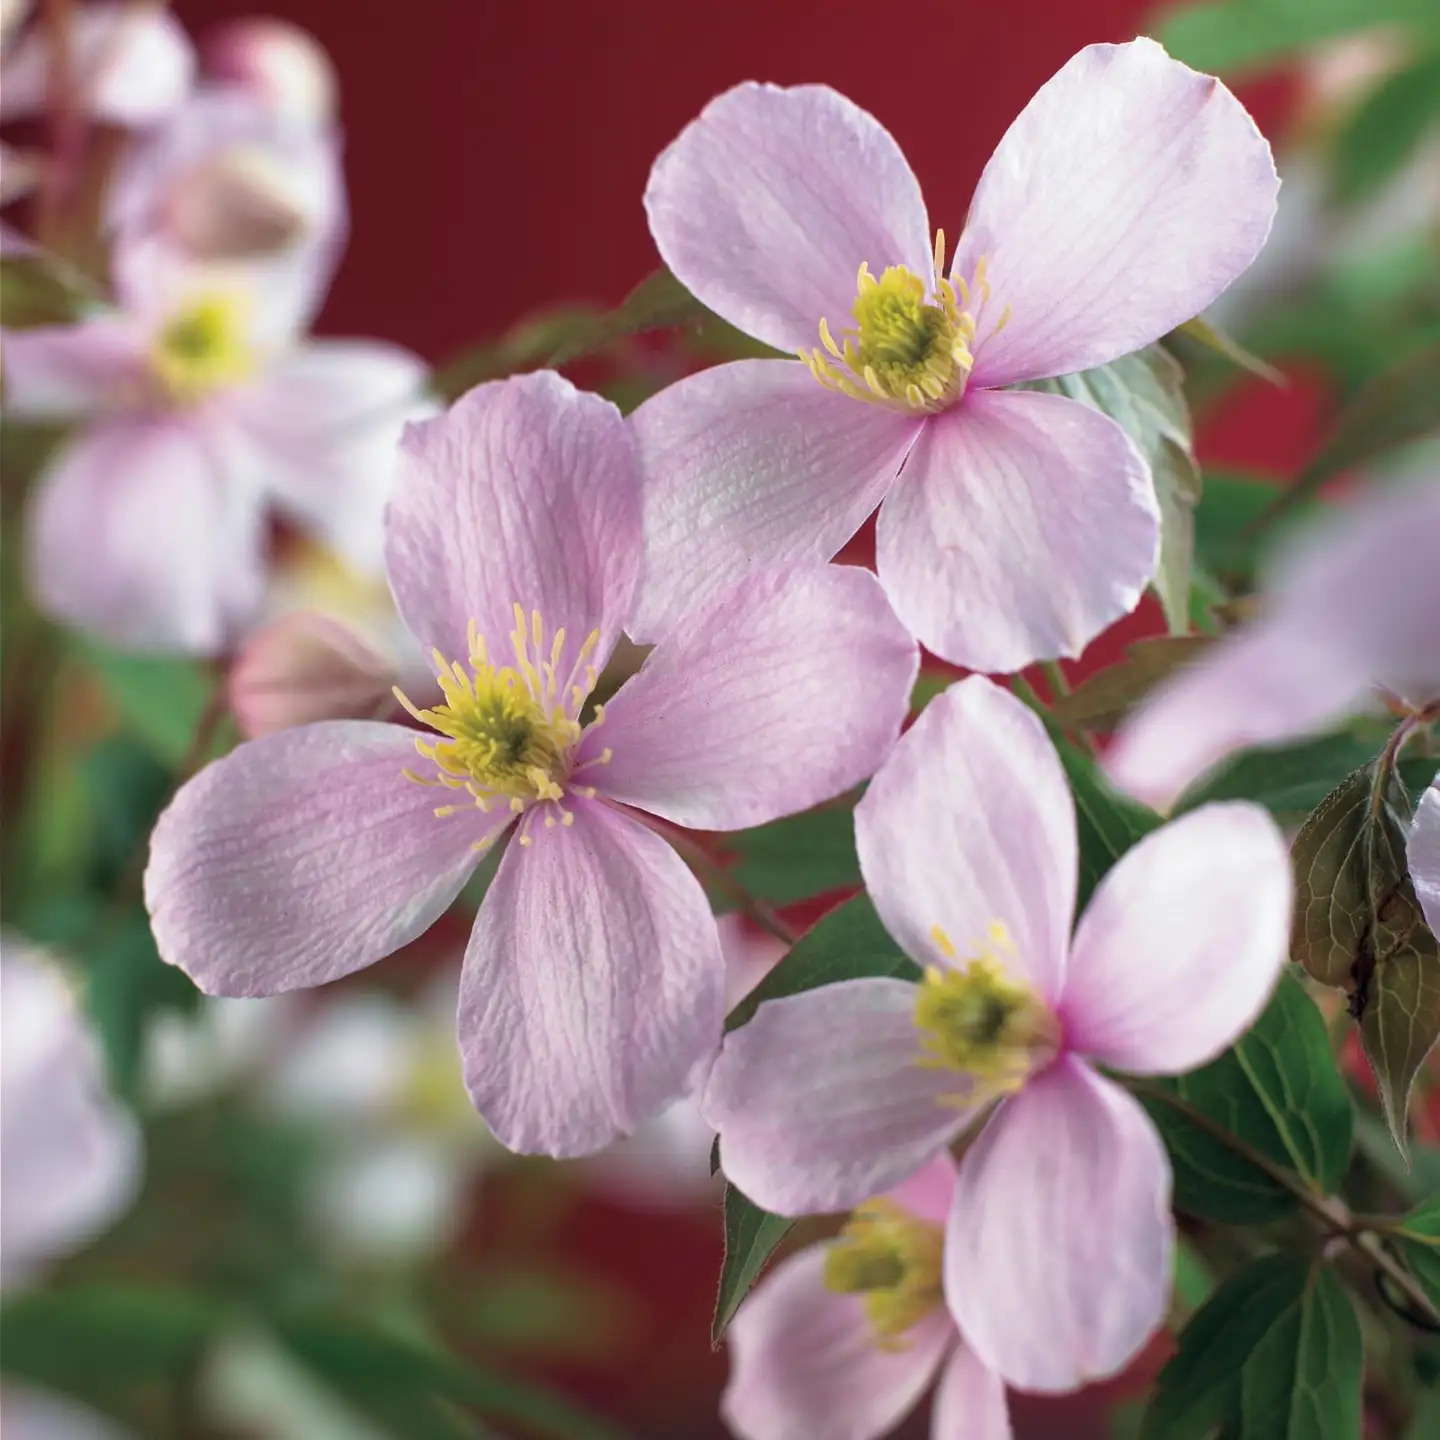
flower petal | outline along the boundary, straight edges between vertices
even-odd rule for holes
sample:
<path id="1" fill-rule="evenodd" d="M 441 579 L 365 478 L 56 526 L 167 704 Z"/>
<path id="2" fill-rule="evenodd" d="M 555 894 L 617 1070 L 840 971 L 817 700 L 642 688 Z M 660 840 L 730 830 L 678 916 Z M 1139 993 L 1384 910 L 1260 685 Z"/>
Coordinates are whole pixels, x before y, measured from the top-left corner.
<path id="1" fill-rule="evenodd" d="M 161 957 L 184 970 L 207 993 L 249 997 L 317 986 L 363 968 L 422 934 L 449 906 L 478 861 L 473 845 L 513 819 L 507 810 L 485 815 L 476 809 L 437 819 L 432 810 L 450 793 L 412 782 L 402 772 L 415 762 L 414 733 L 396 725 L 335 720 L 281 732 L 244 744 L 185 784 L 156 824 L 145 881 L 146 899 Z"/>
<path id="2" fill-rule="evenodd" d="M 121 315 L 104 315 L 74 324 L 4 331 L 5 412 L 12 416 L 45 420 L 70 418 L 116 409 L 129 402 L 145 383 L 144 334 L 132 319 Z"/>
<path id="3" fill-rule="evenodd" d="M 983 672 L 1012 672 L 1036 660 L 1079 655 L 1091 639 L 1137 606 L 1158 561 L 1159 509 L 1149 468 L 1122 429 L 1109 418 L 1065 397 L 1031 392 L 970 392 L 959 407 L 929 423 L 880 511 L 877 532 L 877 570 L 898 612 L 926 647 L 955 664 Z"/>
<path id="4" fill-rule="evenodd" d="M 808 564 L 758 571 L 662 642 L 606 707 L 604 724 L 588 732 L 581 763 L 602 746 L 613 751 L 611 761 L 589 773 L 602 793 L 692 828 L 728 830 L 759 824 L 837 796 L 871 775 L 893 746 L 906 716 L 919 659 L 916 645 L 896 618 L 875 576 L 859 568 Z"/>
<path id="5" fill-rule="evenodd" d="M 900 741 L 856 808 L 856 840 L 862 875 L 885 926 L 908 954 L 924 965 L 949 965 L 973 955 L 997 920 L 1006 928 L 1013 946 L 996 957 L 1053 1001 L 1060 992 L 1075 902 L 1078 860 L 1074 807 L 1061 765 L 1040 721 L 1019 700 L 980 676 L 957 683 L 930 703 Z M 959 953 L 952 957 L 934 936 L 937 926 Z"/>
<path id="6" fill-rule="evenodd" d="M 1407 845 L 1407 857 L 1410 876 L 1427 922 L 1434 933 L 1440 937 L 1440 779 L 1427 789 L 1416 809 L 1411 832 Z"/>
<path id="7" fill-rule="evenodd" d="M 886 1192 L 888 1198 L 916 1217 L 938 1224 L 945 1224 L 952 1204 L 957 1172 L 956 1162 L 947 1150 L 941 1150 L 930 1161 Z"/>
<path id="8" fill-rule="evenodd" d="M 906 1335 L 902 1344 L 882 1349 L 877 1344 L 859 1297 L 831 1293 L 824 1285 L 825 1245 L 814 1245 L 787 1258 L 748 1297 L 728 1329 L 732 1371 L 720 1405 L 725 1422 L 741 1440 L 793 1440 L 800 1436 L 839 1440 L 879 1440 L 912 1409 L 931 1380 L 955 1332 L 943 1312 L 929 1316 Z"/>
<path id="9" fill-rule="evenodd" d="M 1206 1063 L 1233 1042 L 1261 1012 L 1288 958 L 1293 884 L 1288 848 L 1282 833 L 1262 807 L 1241 802 L 1205 806 L 1144 837 L 1105 877 L 1077 926 L 1060 1012 L 1068 1049 L 1133 1073 L 1179 1074 Z"/>
<path id="10" fill-rule="evenodd" d="M 848 322 L 862 262 L 878 276 L 886 266 L 903 264 L 930 284 L 933 273 L 929 224 L 918 183 L 894 139 L 872 116 L 826 85 L 783 87 L 748 82 L 717 96 L 656 160 L 645 193 L 646 213 L 660 254 L 673 273 L 704 304 L 737 327 L 779 349 L 792 352 L 819 345 L 818 324 L 823 317 L 838 327 Z"/>
<path id="11" fill-rule="evenodd" d="M 1012 1440 L 1013 1432 L 1010 1421 L 1004 1381 L 984 1365 L 962 1340 L 945 1367 L 936 1393 L 930 1440 Z"/>
<path id="12" fill-rule="evenodd" d="M 514 607 L 540 612 L 549 635 L 564 626 L 568 637 L 566 655 L 572 662 L 591 630 L 601 635 L 591 662 L 602 667 L 631 609 L 641 550 L 639 482 L 630 435 L 613 404 L 580 391 L 553 372 L 543 371 L 475 387 L 438 417 L 406 427 L 396 485 L 386 516 L 386 564 L 400 613 L 417 638 L 453 660 L 468 655 L 467 626 L 473 619 L 495 655 L 508 654 L 507 638 L 515 626 Z"/>
<path id="13" fill-rule="evenodd" d="M 717 1045 L 723 1016 L 724 964 L 713 919 L 700 885 L 665 841 L 623 815 L 584 800 L 570 804 L 574 819 L 570 826 L 530 827 L 531 845 L 511 844 L 483 904 L 466 956 L 460 995 L 459 1033 L 467 1087 L 477 1108 L 501 1142 L 516 1152 L 571 1156 L 593 1153 L 655 1115 L 686 1092 L 691 1072 Z"/>
<path id="14" fill-rule="evenodd" d="M 1203 310 L 1247 268 L 1262 248 L 1274 216 L 1279 183 L 1268 144 L 1245 109 L 1221 82 L 1172 60 L 1155 41 L 1142 38 L 1126 44 L 1086 46 L 1041 88 L 1004 135 L 978 185 L 951 273 L 970 280 L 983 255 L 991 298 L 980 316 L 973 383 L 989 387 L 1086 369 L 1139 349 Z M 1009 320 L 998 333 L 990 333 L 1008 308 Z"/>
<path id="15" fill-rule="evenodd" d="M 798 361 L 751 360 L 722 365 L 678 381 L 640 406 L 630 418 L 644 479 L 645 571 L 630 634 L 643 642 L 657 641 L 689 610 L 713 601 L 757 565 L 799 560 L 827 561 L 856 532 L 892 484 L 922 427 L 920 421 L 825 390 Z"/>
<path id="16" fill-rule="evenodd" d="M 124 647 L 209 653 L 221 649 L 258 608 L 263 590 L 263 513 L 259 494 L 246 475 L 236 474 L 229 453 L 207 432 L 187 422 L 142 416 L 99 422 L 59 452 L 42 477 L 28 517 L 30 583 L 41 605 L 53 616 Z"/>
<path id="17" fill-rule="evenodd" d="M 362 571 L 379 572 L 383 565 L 383 515 L 397 472 L 397 447 L 405 422 L 433 414 L 438 407 L 424 395 L 427 367 L 419 357 L 397 346 L 362 340 L 321 340 L 308 343 L 273 366 L 262 383 L 237 400 L 236 417 L 263 461 L 265 480 L 280 502 L 324 541 Z"/>
<path id="18" fill-rule="evenodd" d="M 749 1023 L 727 1036 L 702 1098 L 702 1114 L 720 1134 L 722 1163 L 727 1179 L 758 1205 L 777 1214 L 796 1215 L 848 1209 L 912 1176 L 957 1135 L 973 1117 L 964 1107 L 963 1076 L 920 1065 L 920 1039 L 914 1020 L 917 986 L 900 980 L 857 978 L 763 1003 Z"/>
<path id="19" fill-rule="evenodd" d="M 977 1356 L 1012 1385 L 1027 1390 L 1064 1391 L 1116 1373 L 1136 1354 L 1163 1318 L 1170 1294 L 1173 1241 L 1169 1164 L 1158 1135 L 1136 1100 L 1073 1057 L 1065 1057 L 1037 1077 L 1003 1106 L 963 1158 L 945 1243 L 945 1289 L 950 1310 Z"/>

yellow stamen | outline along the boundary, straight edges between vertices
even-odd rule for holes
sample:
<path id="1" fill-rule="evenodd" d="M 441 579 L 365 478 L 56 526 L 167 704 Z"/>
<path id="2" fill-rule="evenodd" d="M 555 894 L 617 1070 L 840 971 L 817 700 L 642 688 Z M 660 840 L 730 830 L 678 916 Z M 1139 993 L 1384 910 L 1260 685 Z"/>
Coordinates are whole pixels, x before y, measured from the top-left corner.
<path id="1" fill-rule="evenodd" d="M 824 1283 L 832 1292 L 860 1296 L 878 1346 L 898 1350 L 900 1338 L 939 1306 L 942 1300 L 941 1261 L 944 1235 L 940 1225 L 918 1219 L 893 1200 L 878 1198 L 863 1203 L 852 1214 L 825 1256 Z"/>
<path id="2" fill-rule="evenodd" d="M 174 403 L 190 404 L 247 380 L 257 369 L 257 359 L 247 334 L 248 318 L 245 296 L 223 293 L 203 296 L 191 302 L 164 325 L 150 352 L 151 369 L 163 390 Z"/>

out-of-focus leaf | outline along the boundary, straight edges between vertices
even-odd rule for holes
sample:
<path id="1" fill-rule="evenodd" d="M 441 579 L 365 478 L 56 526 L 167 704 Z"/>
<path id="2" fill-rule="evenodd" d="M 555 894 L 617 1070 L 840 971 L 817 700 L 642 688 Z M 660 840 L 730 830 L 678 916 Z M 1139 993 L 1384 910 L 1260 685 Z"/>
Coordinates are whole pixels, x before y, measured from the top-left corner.
<path id="1" fill-rule="evenodd" d="M 855 848 L 853 810 L 849 805 L 836 805 L 810 811 L 725 837 L 726 848 L 739 859 L 730 873 L 754 897 L 769 904 L 786 905 L 833 890 L 860 884 L 861 880 Z"/>
<path id="2" fill-rule="evenodd" d="M 1440 1310 L 1440 1194 L 1432 1197 L 1405 1216 L 1401 1226 L 1402 1234 L 1401 1248 L 1408 1266 L 1436 1307 Z"/>
<path id="3" fill-rule="evenodd" d="M 1440 121 L 1440 49 L 1436 49 L 1382 80 L 1357 108 L 1335 141 L 1333 179 L 1339 199 L 1352 205 L 1377 191 L 1402 168 L 1424 141 L 1427 132 Z"/>
<path id="4" fill-rule="evenodd" d="M 1405 850 L 1411 812 L 1410 796 L 1396 772 L 1372 764 L 1357 770 L 1328 795 L 1301 829 L 1292 848 L 1297 889 L 1291 953 L 1319 982 L 1347 991 L 1365 1052 L 1375 1073 L 1386 1117 L 1398 1148 L 1405 1154 L 1408 1101 L 1414 1078 L 1440 1034 L 1440 943 L 1425 923 L 1407 869 Z"/>
<path id="5" fill-rule="evenodd" d="M 547 360 L 551 366 L 561 366 L 603 349 L 621 339 L 702 320 L 711 313 L 663 266 L 637 285 L 618 308 L 598 317 L 562 341 Z"/>
<path id="6" fill-rule="evenodd" d="M 1216 3 L 1169 6 L 1153 32 L 1173 56 L 1202 71 L 1236 73 L 1271 63 L 1321 41 L 1389 24 L 1407 24 L 1432 34 L 1438 27 L 1432 0 L 1220 0 Z"/>
<path id="7" fill-rule="evenodd" d="M 1400 1197 L 1415 1202 L 1440 1193 L 1440 1146 L 1417 1143 L 1412 1145 L 1408 1159 L 1402 1158 L 1396 1149 L 1385 1121 L 1361 1107 L 1356 1114 L 1356 1148 L 1367 1164 L 1377 1172 Z"/>
<path id="8" fill-rule="evenodd" d="M 1294 1205 L 1293 1195 L 1270 1175 L 1194 1121 L 1165 1097 L 1173 1095 L 1268 1159 L 1293 1170 L 1318 1194 L 1336 1190 L 1348 1167 L 1353 1134 L 1353 1106 L 1334 1060 L 1325 1021 L 1293 975 L 1285 974 L 1269 1004 L 1250 1031 L 1210 1064 L 1173 1080 L 1147 1083 L 1140 1094 L 1172 1154 L 1177 1206 L 1202 1217 L 1228 1223 L 1258 1223 L 1278 1217 Z"/>
<path id="9" fill-rule="evenodd" d="M 522 1427 L 525 1433 L 562 1440 L 619 1440 L 620 1432 L 609 1424 L 582 1411 L 556 1394 L 479 1368 L 429 1344 L 392 1333 L 349 1316 L 321 1310 L 295 1308 L 271 1317 L 275 1335 L 305 1366 L 373 1414 L 401 1415 L 406 1398 L 431 1407 L 437 1399 L 472 1408 L 488 1419 Z"/>
<path id="10" fill-rule="evenodd" d="M 75 640 L 86 662 L 97 672 L 124 723 L 162 760 L 174 769 L 188 756 L 215 683 L 198 662 L 174 658 L 131 654 L 107 649 L 89 640 Z"/>
<path id="11" fill-rule="evenodd" d="M 745 1024 L 763 1002 L 841 981 L 863 977 L 894 977 L 919 981 L 921 971 L 906 957 L 884 928 L 867 894 L 858 895 L 824 916 L 732 1011 L 725 1022 L 727 1032 Z"/>
<path id="12" fill-rule="evenodd" d="M 72 323 L 97 306 L 100 298 L 84 277 L 40 253 L 26 255 L 8 256 L 0 260 L 0 314 L 7 329 L 20 329 Z"/>
<path id="13" fill-rule="evenodd" d="M 1245 348 L 1218 325 L 1201 315 L 1193 318 L 1179 327 L 1177 333 L 1185 339 L 1274 384 L 1283 385 L 1285 381 L 1283 373 Z"/>
<path id="14" fill-rule="evenodd" d="M 711 1332 L 712 1344 L 718 1344 L 744 1298 L 756 1282 L 772 1254 L 796 1222 L 791 1219 L 773 1215 L 753 1204 L 732 1185 L 727 1184 L 724 1197 L 724 1257 Z"/>
<path id="15" fill-rule="evenodd" d="M 542 366 L 557 348 L 594 327 L 601 314 L 592 307 L 568 306 L 533 316 L 518 323 L 497 340 L 487 341 L 446 362 L 433 373 L 429 388 L 444 401 L 451 401 L 478 384 Z"/>
<path id="16" fill-rule="evenodd" d="M 1067 396 L 1103 413 L 1122 425 L 1151 467 L 1161 511 L 1161 559 L 1153 584 L 1173 634 L 1188 631 L 1190 579 L 1194 550 L 1194 510 L 1201 493 L 1200 471 L 1194 457 L 1191 424 L 1183 387 L 1183 373 L 1177 361 L 1160 345 L 1153 345 L 1108 364 L 1075 374 L 1034 382 L 1022 387 Z"/>
<path id="17" fill-rule="evenodd" d="M 1141 640 L 1128 646 L 1123 659 L 1101 671 L 1095 672 L 1067 695 L 1058 695 L 1051 704 L 1051 711 L 1057 721 L 1067 728 L 1108 730 L 1114 728 L 1136 703 L 1180 667 L 1198 657 L 1211 642 L 1211 637 L 1198 635 L 1172 635 Z"/>
<path id="18" fill-rule="evenodd" d="M 1275 502 L 1282 490 L 1273 480 L 1217 470 L 1206 472 L 1203 495 L 1195 515 L 1197 562 L 1219 576 L 1247 585 L 1253 582 L 1261 549 L 1251 534 L 1253 525 Z"/>
<path id="19" fill-rule="evenodd" d="M 1142 1440 L 1203 1440 L 1217 1427 L 1244 1440 L 1352 1440 L 1359 1435 L 1363 1350 L 1358 1320 L 1341 1284 L 1327 1269 L 1302 1256 L 1276 1255 L 1264 1257 L 1227 1279 L 1182 1331 L 1177 1351 L 1161 1373 L 1141 1430 Z"/>

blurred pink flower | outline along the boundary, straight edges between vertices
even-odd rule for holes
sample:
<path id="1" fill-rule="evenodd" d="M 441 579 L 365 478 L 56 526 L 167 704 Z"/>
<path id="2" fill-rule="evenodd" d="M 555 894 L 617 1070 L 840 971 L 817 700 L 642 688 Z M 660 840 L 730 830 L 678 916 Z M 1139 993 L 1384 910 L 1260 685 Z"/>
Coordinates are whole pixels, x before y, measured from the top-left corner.
<path id="1" fill-rule="evenodd" d="M 671 386 L 638 408 L 633 419 L 646 477 L 647 568 L 634 635 L 653 640 L 672 617 L 758 563 L 833 556 L 879 503 L 877 571 L 903 621 L 938 656 L 978 671 L 1013 671 L 1034 660 L 1072 654 L 1137 603 L 1158 561 L 1158 507 L 1149 468 L 1118 424 L 1069 398 L 1002 387 L 1104 364 L 1154 341 L 1210 304 L 1256 257 L 1273 220 L 1278 183 L 1266 140 L 1223 84 L 1171 60 L 1153 40 L 1084 48 L 1041 88 L 1001 141 L 981 178 L 946 280 L 942 233 L 932 240 L 920 188 L 897 144 L 874 118 L 828 87 L 742 85 L 716 98 L 656 161 L 645 197 L 652 233 L 668 267 L 703 303 L 740 329 L 802 361 L 746 360 L 713 368 Z"/>
<path id="2" fill-rule="evenodd" d="M 202 59 L 207 76 L 243 87 L 275 111 L 314 125 L 334 119 L 338 87 L 334 66 L 324 48 L 312 35 L 291 23 L 267 17 L 252 17 L 219 25 L 206 34 L 202 47 Z"/>
<path id="3" fill-rule="evenodd" d="M 1161 1321 L 1171 1288 L 1170 1167 L 1158 1134 L 1136 1100 L 1098 1072 L 1097 1064 L 1140 1074 L 1177 1074 L 1207 1062 L 1241 1034 L 1263 1007 L 1286 959 L 1292 884 L 1285 840 L 1265 811 L 1248 803 L 1206 806 L 1140 841 L 1105 878 L 1071 936 L 1078 878 L 1074 805 L 1058 758 L 1038 718 L 1010 694 L 975 676 L 930 703 L 873 781 L 856 811 L 857 848 L 867 888 L 890 934 L 926 971 L 923 982 L 860 978 L 763 1004 L 749 1024 L 725 1038 L 701 1107 L 721 1136 L 723 1169 L 731 1181 L 763 1208 L 789 1215 L 848 1208 L 896 1184 L 979 1122 L 984 1125 L 962 1159 L 946 1243 L 946 1292 L 951 1311 L 981 1360 L 1019 1388 L 1058 1391 L 1119 1371 Z"/>
<path id="4" fill-rule="evenodd" d="M 139 1184 L 141 1161 L 138 1127 L 106 1092 L 100 1054 L 59 971 L 32 951 L 7 937 L 0 948 L 0 1190 L 0 1279 L 6 1287 L 29 1276 L 45 1261 L 71 1252 L 103 1230 L 132 1201 Z"/>
<path id="5" fill-rule="evenodd" d="M 1395 487 L 1340 510 L 1284 551 L 1270 581 L 1268 606 L 1262 618 L 1218 646 L 1156 690 L 1123 724 L 1107 757 L 1107 770 L 1117 785 L 1157 808 L 1168 808 L 1191 782 L 1232 752 L 1247 746 L 1277 744 L 1324 730 L 1373 703 L 1377 686 L 1422 705 L 1440 696 L 1440 480 Z"/>
<path id="6" fill-rule="evenodd" d="M 121 646 L 207 653 L 223 649 L 259 608 L 266 571 L 265 519 L 272 504 L 363 569 L 379 569 L 382 513 L 395 465 L 395 445 L 405 419 L 434 410 L 423 394 L 426 366 L 408 351 L 376 341 L 300 339 L 299 329 L 320 298 L 309 282 L 243 267 L 186 266 L 148 243 L 118 253 L 115 276 L 121 307 L 72 324 L 4 333 L 6 408 L 10 415 L 81 422 L 40 475 L 30 509 L 27 553 L 32 589 L 50 614 Z"/>
<path id="7" fill-rule="evenodd" d="M 190 90 L 195 64 L 193 48 L 180 24 L 164 4 L 134 4 L 124 0 L 95 0 L 65 8 L 68 59 L 73 104 L 89 118 L 123 126 L 145 126 L 163 118 L 180 105 Z M 0 124 L 42 113 L 52 100 L 52 49 L 49 25 L 36 21 L 8 47 L 0 71 Z"/>
<path id="8" fill-rule="evenodd" d="M 939 1373 L 931 1430 L 932 1440 L 1011 1440 L 1004 1383 L 965 1346 L 942 1303 L 942 1236 L 955 1191 L 955 1164 L 943 1152 L 879 1199 L 862 1205 L 836 1240 L 811 1246 L 785 1259 L 746 1299 L 730 1328 L 731 1375 L 721 1403 L 725 1421 L 741 1440 L 791 1440 L 798 1436 L 840 1440 L 877 1440 L 901 1422 Z"/>
<path id="9" fill-rule="evenodd" d="M 387 523 L 388 575 L 403 619 L 434 652 L 444 702 L 415 716 L 429 731 L 359 721 L 320 723 L 249 742 L 187 784 L 155 827 L 145 889 L 161 954 L 212 993 L 263 994 L 321 984 L 368 965 L 423 933 L 449 906 L 490 844 L 516 827 L 469 939 L 460 997 L 460 1035 L 467 1087 L 478 1110 L 509 1148 L 568 1156 L 593 1152 L 676 1100 L 719 1039 L 725 978 L 714 923 L 700 885 L 666 842 L 620 807 L 634 807 L 680 825 L 721 830 L 751 826 L 843 792 L 871 772 L 891 747 L 905 714 L 918 655 L 870 574 L 836 566 L 761 572 L 655 651 L 613 699 L 582 724 L 585 702 L 631 611 L 641 556 L 639 485 L 630 436 L 615 407 L 544 371 L 475 388 L 440 418 L 408 427 Z"/>

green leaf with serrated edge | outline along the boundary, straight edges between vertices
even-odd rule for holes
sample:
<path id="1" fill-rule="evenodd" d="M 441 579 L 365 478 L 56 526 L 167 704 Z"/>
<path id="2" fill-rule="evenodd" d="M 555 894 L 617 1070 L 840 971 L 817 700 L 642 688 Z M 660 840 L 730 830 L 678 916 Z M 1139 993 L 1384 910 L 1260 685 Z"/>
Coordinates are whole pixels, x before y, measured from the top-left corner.
<path id="1" fill-rule="evenodd" d="M 1065 376 L 1028 383 L 1018 387 L 1067 396 L 1112 418 L 1126 431 L 1150 466 L 1161 511 L 1161 556 L 1153 584 L 1173 634 L 1189 630 L 1190 578 L 1194 552 L 1193 512 L 1201 494 L 1200 470 L 1194 458 L 1192 431 L 1180 364 L 1159 345 L 1152 345 L 1103 366 Z"/>
<path id="2" fill-rule="evenodd" d="M 1242 1370 L 1247 1359 L 1275 1323 L 1301 1295 L 1309 1277 L 1309 1261 L 1301 1256 L 1279 1255 L 1264 1257 L 1226 1279 L 1180 1333 L 1176 1352 L 1160 1373 L 1142 1427 L 1141 1440 L 1200 1440 L 1239 1414 Z"/>
<path id="3" fill-rule="evenodd" d="M 1352 204 L 1376 192 L 1402 169 L 1424 140 L 1428 131 L 1440 124 L 1440 49 L 1436 49 L 1379 81 L 1347 120 L 1334 143 L 1333 180 L 1336 194 L 1343 203 Z"/>
<path id="4" fill-rule="evenodd" d="M 1193 661 L 1212 643 L 1211 637 L 1200 635 L 1173 635 L 1148 638 L 1129 645 L 1120 661 L 1089 676 L 1069 694 L 1056 696 L 1051 705 L 1051 714 L 1066 728 L 1109 730 L 1114 728 L 1143 697 L 1182 666 Z"/>
<path id="5" fill-rule="evenodd" d="M 1241 1440 L 1353 1440 L 1361 1434 L 1362 1385 L 1364 1360 L 1362 1334 L 1353 1304 L 1337 1276 L 1318 1262 L 1310 1267 L 1301 1293 L 1272 1324 L 1243 1364 L 1240 1390 Z"/>
<path id="6" fill-rule="evenodd" d="M 747 1023 L 761 1003 L 838 982 L 863 977 L 899 978 L 919 981 L 921 972 L 887 933 L 868 895 L 860 894 L 828 913 L 798 940 L 789 952 L 731 1012 L 724 1023 L 727 1032 Z"/>
<path id="7" fill-rule="evenodd" d="M 752 1203 L 732 1185 L 727 1184 L 724 1196 L 724 1256 L 711 1332 L 712 1344 L 718 1344 L 740 1305 L 757 1280 L 772 1254 L 795 1223 L 793 1219 L 772 1215 Z"/>
<path id="8" fill-rule="evenodd" d="M 1180 1209 L 1224 1224 L 1263 1223 L 1292 1209 L 1295 1200 L 1288 1189 L 1165 1099 L 1172 1094 L 1268 1159 L 1293 1170 L 1315 1191 L 1326 1194 L 1337 1188 L 1348 1166 L 1353 1136 L 1353 1107 L 1331 1051 L 1326 1023 L 1294 975 L 1286 973 L 1255 1025 L 1228 1050 L 1204 1067 L 1173 1079 L 1146 1082 L 1139 1093 L 1171 1153 L 1175 1179 L 1175 1202 Z"/>
<path id="9" fill-rule="evenodd" d="M 603 349 L 619 340 L 640 334 L 703 320 L 711 314 L 667 268 L 662 267 L 640 282 L 616 309 L 598 317 L 588 326 L 566 339 L 549 357 L 548 365 L 559 367 Z"/>
<path id="10" fill-rule="evenodd" d="M 1202 315 L 1195 317 L 1178 327 L 1177 334 L 1230 362 L 1234 365 L 1275 384 L 1284 384 L 1284 376 L 1280 371 L 1242 346 L 1220 326 Z"/>
<path id="11" fill-rule="evenodd" d="M 1440 1310 L 1440 1195 L 1431 1198 L 1405 1216 L 1401 1224 L 1401 1249 L 1407 1265 L 1436 1307 Z"/>
<path id="12" fill-rule="evenodd" d="M 786 905 L 834 890 L 861 884 L 854 837 L 853 804 L 837 804 L 791 816 L 754 829 L 730 833 L 723 838 L 726 851 L 739 858 L 729 873 L 750 895 L 771 905 Z"/>

